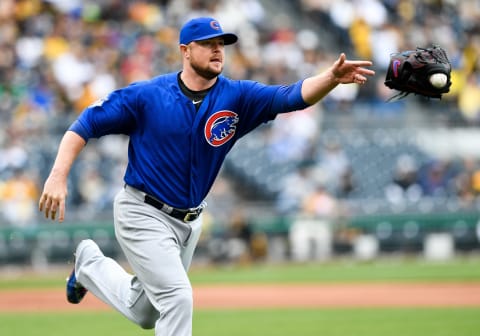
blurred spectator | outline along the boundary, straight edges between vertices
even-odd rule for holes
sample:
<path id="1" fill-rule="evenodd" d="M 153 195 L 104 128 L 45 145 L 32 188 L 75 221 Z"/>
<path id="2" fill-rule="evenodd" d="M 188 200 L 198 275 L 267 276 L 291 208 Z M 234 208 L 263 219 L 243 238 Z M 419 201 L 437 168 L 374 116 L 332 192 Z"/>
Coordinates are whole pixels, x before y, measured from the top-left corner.
<path id="1" fill-rule="evenodd" d="M 421 198 L 422 192 L 421 186 L 418 183 L 418 168 L 414 158 L 408 154 L 402 154 L 397 159 L 393 174 L 391 183 L 386 186 L 385 190 L 385 194 L 388 201 L 394 204 L 402 204 L 407 201 L 410 202 L 416 202 Z"/>
<path id="2" fill-rule="evenodd" d="M 215 220 L 224 227 L 228 224 L 233 213 L 234 213 L 238 203 L 241 201 L 240 194 L 233 182 L 221 175 L 215 181 L 209 194 L 206 201 L 207 201 L 208 207 L 204 210 L 213 216 Z"/>
<path id="3" fill-rule="evenodd" d="M 17 227 L 27 227 L 35 224 L 34 220 L 36 217 L 39 192 L 37 185 L 38 181 L 32 178 L 31 174 L 22 168 L 15 168 L 12 172 L 12 176 L 4 182 L 0 181 L 0 189 L 1 211 L 8 224 Z"/>
<path id="4" fill-rule="evenodd" d="M 98 171 L 92 167 L 87 167 L 84 169 L 82 169 L 79 179 L 81 182 L 78 189 L 81 197 L 82 207 L 82 213 L 88 216 L 94 216 L 99 210 L 103 210 L 105 206 L 109 200 L 106 196 L 108 192 L 106 188 L 107 186 L 105 181 Z"/>
<path id="5" fill-rule="evenodd" d="M 21 170 L 27 165 L 28 161 L 28 154 L 19 138 L 10 132 L 8 135 L 7 142 L 6 140 L 2 148 L 0 148 L 0 158 L 1 156 L 0 165 L 0 173 L 7 171 L 14 170 Z"/>
<path id="6" fill-rule="evenodd" d="M 312 182 L 312 173 L 311 164 L 307 162 L 302 162 L 296 170 L 284 177 L 279 183 L 281 183 L 280 193 L 277 197 L 275 206 L 278 213 L 282 215 L 288 215 L 297 213 L 301 208 L 304 197 L 310 193 L 313 187 Z"/>
<path id="7" fill-rule="evenodd" d="M 316 158 L 316 163 L 315 172 L 313 177 L 318 182 L 324 184 L 327 189 L 334 194 L 347 191 L 345 189 L 341 192 L 341 188 L 349 188 L 348 185 L 342 185 L 342 183 L 349 182 L 344 178 L 348 178 L 352 172 L 350 170 L 352 169 L 350 161 L 341 144 L 337 139 L 331 138 L 326 140 L 322 147 L 319 148 Z"/>
<path id="8" fill-rule="evenodd" d="M 445 197 L 452 194 L 454 177 L 454 174 L 450 160 L 436 160 L 425 165 L 420 169 L 418 182 L 421 188 L 423 196 L 438 197 Z"/>
<path id="9" fill-rule="evenodd" d="M 302 52 L 297 42 L 295 31 L 283 22 L 282 26 L 275 31 L 272 35 L 272 37 L 269 42 L 265 46 L 263 52 L 263 62 L 273 68 L 285 66 L 289 70 L 295 70 L 303 60 Z M 280 83 L 289 82 L 284 80 L 283 79 Z"/>
<path id="10" fill-rule="evenodd" d="M 340 174 L 339 179 L 339 183 L 334 195 L 339 198 L 348 198 L 351 193 L 354 192 L 357 186 L 355 181 L 353 167 L 349 164 L 344 171 Z"/>
<path id="11" fill-rule="evenodd" d="M 478 197 L 480 194 L 480 168 L 476 168 L 472 173 L 471 179 L 472 187 L 474 195 Z"/>
<path id="12" fill-rule="evenodd" d="M 340 206 L 337 200 L 321 183 L 317 183 L 312 191 L 306 194 L 302 201 L 301 208 L 289 231 L 289 237 L 292 259 L 298 261 L 305 261 L 310 259 L 317 260 L 324 260 L 330 257 L 332 252 L 333 236 L 334 227 L 337 219 L 340 214 Z"/>
<path id="13" fill-rule="evenodd" d="M 480 195 L 480 167 L 479 163 L 477 159 L 470 157 L 468 157 L 463 160 L 462 164 L 462 168 L 459 173 L 455 178 L 455 189 L 461 203 L 467 206 L 471 205 L 475 200 L 478 195 Z"/>
<path id="14" fill-rule="evenodd" d="M 463 88 L 459 93 L 458 99 L 458 103 L 460 111 L 464 119 L 473 125 L 479 125 L 480 123 L 480 75 L 471 73 L 467 78 L 466 84 Z"/>
<path id="15" fill-rule="evenodd" d="M 325 186 L 320 183 L 318 183 L 313 191 L 305 196 L 302 202 L 300 213 L 305 216 L 317 218 L 331 219 L 336 217 L 339 213 L 339 206 L 337 201 L 335 197 L 329 192 Z"/>
<path id="16" fill-rule="evenodd" d="M 254 231 L 253 224 L 249 222 L 249 218 L 245 213 L 245 209 L 238 207 L 232 213 L 228 227 L 227 238 L 226 236 L 230 260 L 241 263 L 247 263 L 264 259 L 267 255 L 268 245 L 267 239 L 264 233 Z"/>

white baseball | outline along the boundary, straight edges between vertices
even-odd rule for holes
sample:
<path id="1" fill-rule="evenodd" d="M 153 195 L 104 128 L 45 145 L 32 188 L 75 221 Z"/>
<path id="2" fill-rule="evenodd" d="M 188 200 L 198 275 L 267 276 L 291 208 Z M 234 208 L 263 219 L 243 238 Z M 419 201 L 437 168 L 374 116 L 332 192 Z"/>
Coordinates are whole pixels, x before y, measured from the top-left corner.
<path id="1" fill-rule="evenodd" d="M 430 83 L 436 88 L 443 88 L 447 83 L 447 75 L 446 75 L 443 73 L 436 73 L 432 75 L 429 78 Z"/>

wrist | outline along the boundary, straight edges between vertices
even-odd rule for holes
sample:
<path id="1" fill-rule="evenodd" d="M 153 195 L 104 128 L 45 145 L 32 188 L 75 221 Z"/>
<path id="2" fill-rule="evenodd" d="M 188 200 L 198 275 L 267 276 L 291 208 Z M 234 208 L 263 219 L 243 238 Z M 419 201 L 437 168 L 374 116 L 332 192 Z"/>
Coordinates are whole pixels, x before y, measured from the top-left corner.
<path id="1" fill-rule="evenodd" d="M 50 176 L 54 176 L 55 178 L 66 179 L 68 176 L 69 170 L 68 168 L 55 165 L 56 166 L 52 167 L 50 174 Z"/>

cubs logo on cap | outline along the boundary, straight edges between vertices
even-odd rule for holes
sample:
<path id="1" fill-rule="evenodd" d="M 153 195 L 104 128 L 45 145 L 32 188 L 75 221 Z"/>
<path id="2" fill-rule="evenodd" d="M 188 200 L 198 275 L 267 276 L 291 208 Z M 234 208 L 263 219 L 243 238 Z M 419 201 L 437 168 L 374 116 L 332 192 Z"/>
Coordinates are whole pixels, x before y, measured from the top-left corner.
<path id="1" fill-rule="evenodd" d="M 227 33 L 223 32 L 219 22 L 215 19 L 210 17 L 199 17 L 201 18 L 196 18 L 189 21 L 181 28 L 180 34 L 179 43 L 186 45 L 193 41 L 198 41 L 205 40 L 218 37 L 222 37 L 226 46 L 234 43 L 239 39 L 236 35 L 232 33 Z"/>
<path id="2" fill-rule="evenodd" d="M 210 23 L 211 27 L 216 30 L 220 30 L 221 28 L 218 22 L 219 21 L 213 20 Z"/>

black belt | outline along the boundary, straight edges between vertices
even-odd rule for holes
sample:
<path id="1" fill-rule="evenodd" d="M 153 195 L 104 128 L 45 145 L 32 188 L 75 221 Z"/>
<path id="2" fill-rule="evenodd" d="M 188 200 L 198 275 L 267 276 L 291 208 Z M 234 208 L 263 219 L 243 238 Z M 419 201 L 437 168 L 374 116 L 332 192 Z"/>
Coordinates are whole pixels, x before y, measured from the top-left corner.
<path id="1" fill-rule="evenodd" d="M 184 222 L 190 222 L 195 220 L 199 217 L 202 212 L 204 208 L 203 204 L 197 208 L 183 209 L 179 209 L 171 207 L 155 198 L 147 194 L 145 194 L 144 202 L 155 207 L 156 208 L 169 215 Z"/>
<path id="2" fill-rule="evenodd" d="M 206 205 L 205 201 L 199 206 L 195 208 L 183 209 L 178 209 L 170 206 L 162 202 L 153 196 L 149 195 L 142 191 L 130 186 L 125 183 L 124 188 L 134 194 L 144 197 L 144 202 L 171 216 L 184 222 L 190 222 L 195 220 L 199 217 Z"/>

